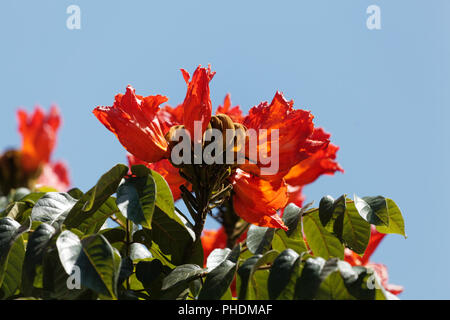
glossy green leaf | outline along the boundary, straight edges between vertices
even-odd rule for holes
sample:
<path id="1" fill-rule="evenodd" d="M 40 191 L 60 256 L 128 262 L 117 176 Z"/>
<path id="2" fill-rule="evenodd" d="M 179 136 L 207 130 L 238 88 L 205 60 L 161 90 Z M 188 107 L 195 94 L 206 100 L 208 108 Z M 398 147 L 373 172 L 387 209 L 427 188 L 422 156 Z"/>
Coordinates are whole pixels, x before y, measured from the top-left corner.
<path id="1" fill-rule="evenodd" d="M 1 280 L 0 294 L 1 298 L 7 298 L 14 295 L 19 288 L 21 284 L 22 272 L 22 267 L 25 254 L 25 247 L 23 237 L 21 234 L 15 240 L 12 245 L 8 253 L 3 270 L 2 269 Z"/>
<path id="2" fill-rule="evenodd" d="M 25 232 L 29 231 L 31 224 L 31 220 L 29 219 L 22 225 L 15 221 L 9 218 L 0 219 L 0 286 L 2 286 L 4 279 L 5 279 L 8 267 L 8 262 L 11 250 L 15 243 L 21 236 Z"/>
<path id="3" fill-rule="evenodd" d="M 145 177 L 134 177 L 123 179 L 117 190 L 117 205 L 122 215 L 136 224 L 151 229 L 151 223 L 154 211 L 156 198 L 156 187 L 154 179 L 150 174 Z"/>
<path id="4" fill-rule="evenodd" d="M 230 286 L 234 278 L 237 268 L 237 264 L 227 259 L 222 262 L 222 263 L 207 274 L 205 281 L 201 290 L 198 297 L 199 300 L 218 300 L 226 293 Z"/>
<path id="5" fill-rule="evenodd" d="M 341 237 L 344 242 L 345 242 L 346 246 L 358 254 L 363 254 L 365 251 L 370 239 L 371 230 L 370 229 L 370 224 L 361 217 L 356 208 L 354 203 L 350 202 L 346 204 L 346 209 L 344 215 L 342 232 Z"/>
<path id="6" fill-rule="evenodd" d="M 300 255 L 292 249 L 286 249 L 275 259 L 271 268 L 270 273 L 268 279 L 268 290 L 270 299 L 277 299 L 281 295 L 280 299 L 292 299 L 294 296 L 295 285 L 297 276 L 294 270 L 298 264 Z"/>
<path id="7" fill-rule="evenodd" d="M 194 264 L 185 264 L 177 267 L 168 275 L 164 278 L 161 290 L 167 291 L 173 289 L 184 289 L 188 288 L 189 282 L 194 280 L 206 274 L 205 270 L 199 266 Z"/>
<path id="8" fill-rule="evenodd" d="M 67 193 L 53 192 L 49 192 L 39 199 L 34 206 L 31 212 L 31 219 L 34 221 L 40 221 L 48 224 L 58 229 L 64 221 L 66 217 L 77 201 L 68 194 Z"/>
<path id="9" fill-rule="evenodd" d="M 376 226 L 377 230 L 378 231 L 382 233 L 386 233 L 390 234 L 391 233 L 403 235 L 406 239 L 407 236 L 405 232 L 405 226 L 403 217 L 399 208 L 393 200 L 386 198 L 387 208 L 388 206 L 389 218 L 389 225 L 388 227 L 384 226 Z"/>
<path id="10" fill-rule="evenodd" d="M 28 240 L 27 245 L 23 266 L 22 275 L 22 290 L 25 295 L 31 295 L 37 267 L 42 265 L 43 261 L 43 257 L 46 249 L 49 244 L 52 237 L 56 232 L 56 229 L 50 225 L 46 223 L 41 223 L 36 229 L 30 236 Z"/>
<path id="11" fill-rule="evenodd" d="M 86 220 L 86 215 L 89 216 L 100 208 L 104 202 L 108 200 L 116 191 L 122 179 L 128 172 L 128 167 L 124 165 L 120 164 L 115 166 L 106 173 L 98 180 L 97 184 L 82 196 L 68 214 L 66 218 L 65 223 L 68 227 L 72 227 L 80 225 L 82 221 Z"/>
<path id="12" fill-rule="evenodd" d="M 113 249 L 113 248 L 102 235 L 97 234 L 88 237 L 81 240 L 82 250 L 76 261 L 75 265 L 79 267 L 81 271 L 81 284 L 86 287 L 91 289 L 100 294 L 113 298 L 117 298 L 117 284 L 120 271 L 121 258 L 117 251 Z"/>
<path id="13" fill-rule="evenodd" d="M 359 213 L 365 220 L 371 224 L 389 226 L 389 215 L 385 198 L 381 196 L 373 197 L 368 197 L 360 198 L 356 195 L 354 195 L 354 204 Z"/>
<path id="14" fill-rule="evenodd" d="M 308 244 L 312 251 L 315 256 L 319 256 L 327 259 L 331 257 L 337 257 L 343 259 L 344 257 L 344 247 L 338 238 L 325 229 L 320 220 L 317 211 L 313 211 L 303 216 L 303 228 Z"/>
<path id="15" fill-rule="evenodd" d="M 192 252 L 186 252 L 193 242 L 192 231 L 189 231 L 187 227 L 179 223 L 179 221 L 173 219 L 157 207 L 156 206 L 152 222 L 151 238 L 159 247 L 164 254 L 171 257 L 171 262 L 175 265 L 179 265 L 189 261 L 198 264 L 203 264 L 203 249 L 200 241 L 195 241 Z"/>
<path id="16" fill-rule="evenodd" d="M 72 232 L 68 230 L 64 230 L 58 237 L 56 241 L 56 246 L 58 251 L 59 259 L 64 269 L 68 275 L 70 275 L 82 250 L 82 245 L 80 240 L 77 235 Z"/>
<path id="17" fill-rule="evenodd" d="M 240 300 L 246 300 L 255 299 L 258 295 L 256 281 L 254 274 L 258 268 L 265 265 L 270 264 L 274 261 L 279 254 L 279 252 L 274 250 L 270 250 L 263 255 L 259 254 L 252 256 L 245 260 L 239 268 L 238 271 L 238 279 L 237 284 L 238 292 L 238 296 Z"/>
<path id="18" fill-rule="evenodd" d="M 70 225 L 71 228 L 76 228 L 86 234 L 91 234 L 99 232 L 102 226 L 105 224 L 106 220 L 114 214 L 118 213 L 119 209 L 117 208 L 116 201 L 115 197 L 110 197 L 95 211 L 90 211 L 92 212 L 82 214 L 83 218 L 78 220 Z"/>
<path id="19" fill-rule="evenodd" d="M 163 270 L 163 265 L 159 259 L 154 259 L 150 261 L 141 261 L 137 263 L 136 268 L 136 276 L 139 281 L 143 284 L 144 288 L 150 288 L 155 280 L 162 274 Z"/>
<path id="20" fill-rule="evenodd" d="M 224 261 L 226 260 L 231 251 L 231 249 L 227 248 L 223 249 L 217 248 L 211 252 L 207 258 L 206 266 L 208 271 L 211 271 L 219 265 Z"/>
<path id="21" fill-rule="evenodd" d="M 304 262 L 301 274 L 297 281 L 294 295 L 294 299 L 305 300 L 311 300 L 315 297 L 320 285 L 322 280 L 321 275 L 322 270 L 326 262 L 323 258 L 319 257 L 315 258 L 309 258 Z"/>
<path id="22" fill-rule="evenodd" d="M 274 237 L 275 231 L 276 229 L 273 228 L 261 227 L 255 225 L 251 225 L 248 230 L 247 235 L 246 243 L 249 250 L 251 252 L 254 254 L 262 254 L 269 250 L 271 246 L 272 241 Z"/>

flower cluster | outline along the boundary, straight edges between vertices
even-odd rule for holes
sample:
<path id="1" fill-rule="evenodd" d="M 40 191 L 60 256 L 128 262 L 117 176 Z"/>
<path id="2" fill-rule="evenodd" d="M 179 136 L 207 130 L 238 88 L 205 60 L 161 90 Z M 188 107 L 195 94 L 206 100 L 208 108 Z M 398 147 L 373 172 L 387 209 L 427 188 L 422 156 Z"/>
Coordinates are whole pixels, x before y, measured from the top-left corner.
<path id="1" fill-rule="evenodd" d="M 294 101 L 287 101 L 281 92 L 277 92 L 271 102 L 263 102 L 249 110 L 248 115 L 244 116 L 239 106 L 232 107 L 230 95 L 226 95 L 223 105 L 219 106 L 213 116 L 209 84 L 215 74 L 210 67 L 206 68 L 199 66 L 191 76 L 186 70 L 181 71 L 187 86 L 187 92 L 183 103 L 174 108 L 169 106 L 159 107 L 169 99 L 161 95 L 145 96 L 136 95 L 134 87 L 128 86 L 124 95 L 120 94 L 116 95 L 113 106 L 100 106 L 94 109 L 95 116 L 115 135 L 130 154 L 129 159 L 131 164 L 143 163 L 162 174 L 169 184 L 176 200 L 184 195 L 180 190 L 190 190 L 190 185 L 196 183 L 187 167 L 175 167 L 170 160 L 173 146 L 170 138 L 181 126 L 194 138 L 193 143 L 203 143 L 194 132 L 198 123 L 203 136 L 209 128 L 222 128 L 241 129 L 245 132 L 252 129 L 258 133 L 256 150 L 242 150 L 246 161 L 225 168 L 227 175 L 221 175 L 225 184 L 232 186 L 231 198 L 234 210 L 245 221 L 260 226 L 287 229 L 277 212 L 291 202 L 301 205 L 302 199 L 301 191 L 303 186 L 315 180 L 322 174 L 331 174 L 342 169 L 335 160 L 338 148 L 330 143 L 330 135 L 313 124 L 313 115 L 308 111 L 294 108 Z M 252 154 L 261 154 L 278 151 L 276 167 L 279 169 L 273 174 L 263 174 L 263 170 L 274 163 L 267 163 L 263 157 L 252 157 Z M 271 136 L 277 133 L 277 151 L 271 143 Z"/>

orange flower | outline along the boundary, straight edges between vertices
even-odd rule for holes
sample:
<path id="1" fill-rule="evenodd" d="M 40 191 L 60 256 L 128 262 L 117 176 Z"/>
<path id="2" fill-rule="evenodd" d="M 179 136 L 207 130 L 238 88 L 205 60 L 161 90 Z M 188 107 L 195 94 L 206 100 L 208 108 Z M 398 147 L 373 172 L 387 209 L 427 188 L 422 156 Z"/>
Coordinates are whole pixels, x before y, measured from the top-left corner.
<path id="1" fill-rule="evenodd" d="M 43 170 L 37 180 L 36 187 L 48 186 L 61 191 L 66 191 L 70 186 L 69 170 L 63 162 L 51 162 L 51 155 L 56 144 L 57 137 L 57 133 L 62 121 L 57 106 L 53 105 L 47 115 L 44 112 L 38 105 L 35 109 L 33 113 L 29 115 L 25 110 L 19 109 L 17 113 L 19 131 L 22 137 L 21 160 L 21 164 L 24 170 L 29 173 L 37 172 L 40 167 Z"/>
<path id="2" fill-rule="evenodd" d="M 333 175 L 336 171 L 345 172 L 336 161 L 336 154 L 339 149 L 340 148 L 332 144 L 328 144 L 325 148 L 321 149 L 312 155 L 291 168 L 287 175 L 283 177 L 289 186 L 289 194 L 290 198 L 289 202 L 292 202 L 301 207 L 304 199 L 305 198 L 301 195 L 301 191 L 304 186 L 313 182 L 322 175 Z M 330 138 L 330 134 L 326 133 L 322 128 L 316 128 L 313 134 L 313 137 L 318 140 L 326 141 Z"/>
<path id="3" fill-rule="evenodd" d="M 153 170 L 157 172 L 165 179 L 169 186 L 173 195 L 175 201 L 181 199 L 181 193 L 180 186 L 184 184 L 190 190 L 189 184 L 179 174 L 179 170 L 172 165 L 169 160 L 165 159 L 160 160 L 154 163 L 148 163 L 141 160 L 133 155 L 129 154 L 127 156 L 130 167 L 134 165 L 142 164 Z"/>
<path id="4" fill-rule="evenodd" d="M 167 97 L 159 95 L 143 97 L 135 94 L 135 90 L 132 86 L 128 86 L 125 95 L 119 94 L 115 96 L 115 100 L 112 107 L 106 107 L 98 106 L 93 112 L 102 124 L 108 129 L 115 134 L 123 146 L 131 153 L 143 161 L 151 162 L 155 162 L 167 156 L 168 145 L 166 141 L 158 119 L 156 115 L 159 109 L 159 105 L 167 101 Z"/>
<path id="5" fill-rule="evenodd" d="M 254 175 L 238 169 L 232 179 L 233 183 L 233 189 L 235 193 L 233 197 L 233 204 L 235 212 L 243 219 L 248 222 L 257 225 L 266 227 L 287 229 L 280 217 L 277 214 L 277 210 L 286 206 L 288 199 L 287 186 L 283 180 L 273 181 L 264 180 Z"/>
<path id="6" fill-rule="evenodd" d="M 191 79 L 189 73 L 183 69 L 181 69 L 183 76 L 188 87 L 186 96 L 183 103 L 183 122 L 185 127 L 190 134 L 192 141 L 199 143 L 201 141 L 195 141 L 194 132 L 194 121 L 201 121 L 201 135 L 205 131 L 211 118 L 212 108 L 210 97 L 209 83 L 216 73 L 212 72 L 210 66 L 206 69 L 198 66 Z"/>
<path id="7" fill-rule="evenodd" d="M 239 106 L 235 106 L 231 108 L 231 101 L 230 94 L 227 94 L 225 97 L 223 106 L 219 106 L 216 110 L 216 114 L 226 114 L 234 121 L 232 122 L 241 123 L 244 121 L 244 117 L 241 110 Z"/>
<path id="8" fill-rule="evenodd" d="M 256 160 L 251 154 L 251 150 L 247 150 L 247 156 L 250 162 L 240 167 L 244 170 L 260 176 L 265 179 L 279 179 L 289 172 L 291 168 L 317 151 L 326 147 L 329 142 L 327 139 L 316 139 L 317 137 L 313 135 L 314 132 L 313 117 L 309 111 L 299 110 L 293 110 L 293 100 L 288 102 L 280 92 L 277 92 L 274 97 L 271 103 L 264 102 L 249 110 L 249 115 L 245 117 L 243 124 L 249 129 L 253 129 L 258 131 L 258 140 L 257 151 L 259 156 Z M 261 169 L 273 165 L 273 163 L 263 164 L 271 154 L 272 147 L 271 138 L 274 130 L 278 130 L 278 158 L 275 164 L 278 169 L 276 174 L 266 175 L 261 175 Z M 263 156 L 266 152 L 267 157 Z M 266 130 L 265 134 L 262 130 Z M 263 150 L 261 158 L 261 150 Z"/>
<path id="9" fill-rule="evenodd" d="M 386 235 L 378 232 L 375 226 L 371 225 L 371 235 L 369 243 L 363 256 L 360 256 L 346 247 L 345 252 L 345 260 L 353 266 L 363 266 L 372 268 L 377 274 L 380 277 L 381 283 L 386 290 L 395 295 L 399 294 L 403 291 L 403 287 L 398 285 L 389 284 L 388 281 L 389 280 L 388 275 L 387 268 L 384 264 L 374 263 L 370 262 L 370 258 L 380 243 Z"/>
<path id="10" fill-rule="evenodd" d="M 181 104 L 174 108 L 173 108 L 167 105 L 158 111 L 157 116 L 163 130 L 163 133 L 166 134 L 172 126 L 179 125 L 183 123 L 183 105 Z"/>
<path id="11" fill-rule="evenodd" d="M 56 106 L 52 106 L 48 115 L 45 115 L 44 111 L 39 107 L 36 107 L 32 115 L 28 115 L 26 111 L 21 109 L 17 112 L 19 127 L 19 131 L 22 136 L 21 160 L 23 168 L 28 172 L 32 172 L 37 170 L 42 165 L 49 162 L 51 154 L 56 144 L 57 134 L 61 121 L 59 111 Z"/>

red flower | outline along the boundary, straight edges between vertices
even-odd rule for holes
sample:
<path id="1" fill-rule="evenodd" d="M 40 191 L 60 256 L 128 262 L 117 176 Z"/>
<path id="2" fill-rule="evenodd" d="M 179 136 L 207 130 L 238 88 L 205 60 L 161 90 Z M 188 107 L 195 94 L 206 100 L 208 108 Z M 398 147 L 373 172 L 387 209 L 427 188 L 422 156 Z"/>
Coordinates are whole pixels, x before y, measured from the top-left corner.
<path id="1" fill-rule="evenodd" d="M 233 204 L 235 212 L 243 219 L 248 222 L 257 225 L 266 227 L 287 229 L 280 217 L 277 214 L 277 210 L 286 206 L 288 199 L 287 186 L 283 180 L 273 181 L 269 181 L 262 179 L 255 175 L 250 174 L 238 169 L 232 178 L 233 184 L 233 189 L 235 193 L 233 197 Z"/>
<path id="2" fill-rule="evenodd" d="M 226 114 L 234 121 L 232 122 L 241 123 L 244 121 L 244 117 L 241 110 L 239 106 L 235 106 L 231 108 L 231 101 L 230 94 L 227 94 L 224 100 L 224 102 L 223 106 L 219 106 L 216 110 L 216 114 Z"/>
<path id="3" fill-rule="evenodd" d="M 51 162 L 51 155 L 56 144 L 57 138 L 57 133 L 61 123 L 61 117 L 58 109 L 54 104 L 47 115 L 40 107 L 36 107 L 33 113 L 29 115 L 25 110 L 19 109 L 17 113 L 19 126 L 19 131 L 22 137 L 21 158 L 21 164 L 24 170 L 29 173 L 36 172 L 40 167 L 42 171 L 37 181 L 36 187 L 49 186 L 61 191 L 66 191 L 70 186 L 69 172 L 67 166 L 62 162 Z"/>
<path id="4" fill-rule="evenodd" d="M 183 123 L 183 104 L 179 105 L 175 108 L 168 106 L 167 105 L 158 111 L 157 116 L 163 130 L 163 133 L 166 134 L 172 126 L 179 125 Z"/>
<path id="5" fill-rule="evenodd" d="M 143 97 L 135 94 L 134 88 L 128 85 L 125 95 L 119 94 L 115 96 L 115 100 L 112 107 L 104 107 L 100 106 L 93 110 L 95 115 L 104 126 L 115 134 L 123 146 L 131 153 L 143 161 L 152 162 L 158 161 L 167 155 L 168 148 L 168 144 L 164 137 L 163 131 L 156 115 L 159 109 L 159 105 L 167 101 L 166 97 L 160 95 Z"/>
<path id="6" fill-rule="evenodd" d="M 309 157 L 300 162 L 290 169 L 290 170 L 284 178 L 289 187 L 289 202 L 292 202 L 301 207 L 304 199 L 301 193 L 301 191 L 304 186 L 313 182 L 322 175 L 333 175 L 336 171 L 345 172 L 336 161 L 336 154 L 339 149 L 340 148 L 332 144 L 328 144 L 325 148 L 321 149 Z M 326 141 L 330 138 L 330 134 L 326 133 L 322 128 L 317 128 L 314 132 L 313 137 L 318 140 Z"/>
<path id="7" fill-rule="evenodd" d="M 293 110 L 293 100 L 288 102 L 280 92 L 277 92 L 271 103 L 264 102 L 249 110 L 249 115 L 245 117 L 243 124 L 249 129 L 253 129 L 258 131 L 258 142 L 257 149 L 258 159 L 251 155 L 253 150 L 247 150 L 247 155 L 250 163 L 240 167 L 244 170 L 259 175 L 265 179 L 281 179 L 294 166 L 328 144 L 329 140 L 317 139 L 313 134 L 314 132 L 313 117 L 309 111 L 299 110 Z M 274 130 L 278 130 L 278 157 L 275 164 L 278 169 L 276 173 L 271 175 L 262 175 L 261 169 L 274 165 L 274 163 L 264 164 L 267 160 L 273 147 L 271 142 L 271 138 Z M 261 157 L 261 150 L 265 151 Z M 263 157 L 265 152 L 268 157 Z"/>
<path id="8" fill-rule="evenodd" d="M 371 225 L 371 235 L 369 243 L 363 256 L 360 256 L 346 247 L 345 252 L 345 260 L 353 266 L 363 266 L 372 268 L 377 274 L 381 280 L 381 284 L 386 290 L 395 295 L 399 294 L 403 291 L 403 287 L 398 285 L 389 284 L 388 281 L 389 280 L 388 275 L 387 268 L 384 264 L 374 263 L 370 262 L 370 258 L 374 251 L 375 251 L 379 244 L 386 235 L 378 232 L 375 226 Z"/>
<path id="9" fill-rule="evenodd" d="M 183 69 L 181 69 L 184 78 L 188 87 L 186 96 L 183 103 L 183 123 L 188 132 L 190 133 L 192 141 L 199 143 L 201 141 L 202 136 L 199 137 L 200 141 L 195 141 L 194 132 L 194 122 L 197 121 L 201 122 L 201 135 L 205 131 L 211 118 L 212 108 L 210 97 L 209 83 L 216 73 L 211 71 L 210 65 L 207 69 L 198 66 L 191 79 L 189 73 Z"/>
<path id="10" fill-rule="evenodd" d="M 59 111 L 56 106 L 52 106 L 48 115 L 45 115 L 44 111 L 39 107 L 36 107 L 33 114 L 28 115 L 26 111 L 21 109 L 17 113 L 19 125 L 19 131 L 22 136 L 21 160 L 23 168 L 28 172 L 32 172 L 37 170 L 42 165 L 49 162 L 51 154 L 56 144 L 57 134 L 61 121 Z"/>

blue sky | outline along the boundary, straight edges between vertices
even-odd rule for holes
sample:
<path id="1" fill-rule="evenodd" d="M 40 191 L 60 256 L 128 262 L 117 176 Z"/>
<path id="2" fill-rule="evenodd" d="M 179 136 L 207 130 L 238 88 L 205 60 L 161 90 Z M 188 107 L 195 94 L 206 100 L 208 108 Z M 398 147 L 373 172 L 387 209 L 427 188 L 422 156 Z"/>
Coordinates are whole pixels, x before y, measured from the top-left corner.
<path id="1" fill-rule="evenodd" d="M 213 4 L 209 1 L 77 1 L 35 1 L 3 0 L 0 4 L 0 91 L 1 100 L 0 150 L 20 145 L 15 115 L 18 106 L 31 110 L 36 103 L 48 109 L 53 102 L 58 104 L 65 119 L 53 159 L 63 159 L 70 165 L 73 184 L 85 190 L 94 184 L 100 175 L 118 162 L 125 163 L 125 151 L 114 137 L 93 116 L 92 109 L 99 105 L 111 105 L 115 94 L 124 92 L 129 83 L 142 95 L 163 94 L 169 97 L 169 104 L 176 105 L 184 99 L 186 87 L 179 68 L 192 72 L 198 64 L 210 64 L 217 73 L 211 84 L 211 96 L 214 107 L 222 103 L 226 93 L 245 111 L 262 101 L 270 100 L 278 89 L 299 108 L 311 110 L 315 117 L 315 123 L 332 133 L 332 142 L 340 146 L 338 159 L 346 173 L 323 177 L 305 189 L 307 200 L 318 202 L 323 195 L 384 195 L 395 200 L 404 213 L 408 238 L 389 234 L 373 256 L 373 260 L 388 265 L 391 283 L 404 285 L 403 299 L 449 299 L 450 279 L 447 275 L 449 241 L 450 209 L 448 201 L 450 171 L 449 124 L 450 36 L 449 2 L 444 0 L 280 1 L 231 1 Z M 81 30 L 68 30 L 66 8 L 73 3 L 81 8 Z M 368 30 L 366 8 L 374 4 L 381 8 L 381 30 Z"/>

